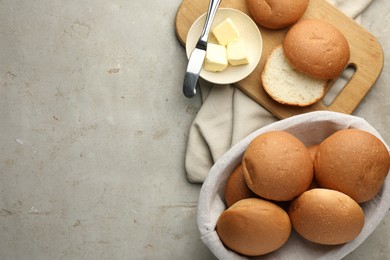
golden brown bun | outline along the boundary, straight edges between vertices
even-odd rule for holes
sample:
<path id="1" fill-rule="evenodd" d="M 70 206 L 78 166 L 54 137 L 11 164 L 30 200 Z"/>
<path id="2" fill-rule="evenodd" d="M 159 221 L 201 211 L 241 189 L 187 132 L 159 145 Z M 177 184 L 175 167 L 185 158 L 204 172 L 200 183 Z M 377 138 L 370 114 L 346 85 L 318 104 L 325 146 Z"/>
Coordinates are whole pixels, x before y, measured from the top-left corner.
<path id="1" fill-rule="evenodd" d="M 242 169 L 242 165 L 240 163 L 240 165 L 236 167 L 234 171 L 232 172 L 227 181 L 224 192 L 225 200 L 228 207 L 232 205 L 236 202 L 242 199 L 254 197 L 258 196 L 252 192 L 246 184 Z"/>
<path id="2" fill-rule="evenodd" d="M 266 28 L 273 29 L 279 29 L 284 28 L 294 23 L 300 19 L 306 11 L 308 4 L 308 0 L 286 0 L 282 1 L 278 0 L 247 0 L 247 6 L 249 11 L 256 23 Z"/>
<path id="3" fill-rule="evenodd" d="M 350 57 L 350 51 L 348 42 L 344 35 L 335 27 L 329 23 L 318 19 L 307 19 L 299 22 L 292 26 L 285 36 L 283 43 L 285 54 L 295 68 L 300 71 L 317 78 L 326 79 L 332 79 L 338 77 L 348 64 Z"/>
<path id="4" fill-rule="evenodd" d="M 336 132 L 323 141 L 319 146 L 316 155 L 314 163 L 315 169 L 315 178 L 321 187 L 337 190 L 347 194 L 359 203 L 371 200 L 380 190 L 388 173 L 390 165 L 390 158 L 388 150 L 382 142 L 375 136 L 367 132 L 356 129 L 345 129 Z"/>
<path id="5" fill-rule="evenodd" d="M 249 256 L 255 256 L 267 254 L 280 248 L 289 238 L 291 231 L 291 224 L 287 213 L 278 206 L 268 201 L 257 198 L 247 198 L 239 201 L 223 212 L 218 219 L 216 227 L 217 232 L 222 242 L 229 248 L 238 253 Z"/>
<path id="6" fill-rule="evenodd" d="M 307 190 L 313 178 L 313 164 L 306 146 L 298 139 L 286 131 L 271 131 L 258 136 L 250 143 L 243 156 L 242 165 L 245 179 L 248 186 L 254 193 L 264 198 L 277 201 L 286 201 L 294 198 Z"/>
<path id="7" fill-rule="evenodd" d="M 302 236 L 308 240 L 316 243 L 328 245 L 336 245 L 345 243 L 354 239 L 361 231 L 364 225 L 364 214 L 362 208 L 350 197 L 340 192 L 327 189 L 320 189 L 316 188 L 305 192 L 293 201 L 290 206 L 289 215 L 294 229 Z"/>

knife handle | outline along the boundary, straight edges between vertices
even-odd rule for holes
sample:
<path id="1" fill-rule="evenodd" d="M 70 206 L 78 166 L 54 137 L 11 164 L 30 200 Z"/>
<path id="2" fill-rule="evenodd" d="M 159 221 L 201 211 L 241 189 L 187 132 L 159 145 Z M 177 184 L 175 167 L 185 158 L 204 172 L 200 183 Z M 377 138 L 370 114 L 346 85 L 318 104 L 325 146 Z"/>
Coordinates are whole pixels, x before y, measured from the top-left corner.
<path id="1" fill-rule="evenodd" d="M 214 17 L 217 11 L 219 5 L 222 0 L 210 0 L 208 10 L 203 28 L 199 39 L 194 50 L 192 52 L 189 58 L 189 63 L 188 63 L 186 72 L 183 84 L 183 92 L 186 97 L 190 98 L 196 95 L 197 89 L 196 91 L 199 76 L 206 53 L 208 37 Z"/>
<path id="2" fill-rule="evenodd" d="M 206 15 L 205 23 L 202 30 L 199 41 L 203 42 L 207 42 L 209 33 L 211 28 L 212 22 L 217 11 L 219 5 L 222 0 L 210 0 L 208 8 L 208 11 Z"/>

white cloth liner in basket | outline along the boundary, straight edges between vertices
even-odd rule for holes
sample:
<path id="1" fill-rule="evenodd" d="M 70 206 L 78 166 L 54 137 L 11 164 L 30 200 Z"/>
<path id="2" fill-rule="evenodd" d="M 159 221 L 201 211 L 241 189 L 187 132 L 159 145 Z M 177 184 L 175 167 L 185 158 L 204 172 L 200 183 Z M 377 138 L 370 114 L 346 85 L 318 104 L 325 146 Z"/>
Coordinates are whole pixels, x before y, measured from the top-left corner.
<path id="1" fill-rule="evenodd" d="M 308 146 L 319 143 L 327 137 L 336 131 L 347 128 L 354 128 L 364 130 L 373 134 L 379 138 L 386 146 L 389 151 L 389 147 L 380 135 L 368 122 L 361 118 L 354 116 L 335 112 L 321 111 L 317 111 L 288 118 L 271 124 L 259 129 L 251 134 L 235 145 L 214 164 L 201 188 L 198 206 L 198 213 L 197 220 L 202 240 L 217 258 L 225 260 L 230 259 L 248 259 L 248 258 L 241 256 L 224 247 L 215 230 L 216 223 L 219 216 L 226 207 L 224 201 L 223 192 L 227 178 L 232 171 L 240 162 L 244 152 L 251 141 L 260 134 L 274 130 L 284 130 L 294 135 L 302 141 Z M 276 251 L 265 256 L 253 257 L 249 259 L 275 259 L 281 260 L 286 259 L 296 260 L 321 259 L 341 259 L 356 248 L 370 235 L 383 219 L 390 207 L 390 177 L 387 177 L 383 187 L 378 195 L 372 200 L 361 205 L 365 214 L 365 224 L 363 229 L 359 236 L 352 241 L 343 245 L 335 246 L 327 246 L 319 245 L 306 241 L 293 231 L 287 243 Z"/>

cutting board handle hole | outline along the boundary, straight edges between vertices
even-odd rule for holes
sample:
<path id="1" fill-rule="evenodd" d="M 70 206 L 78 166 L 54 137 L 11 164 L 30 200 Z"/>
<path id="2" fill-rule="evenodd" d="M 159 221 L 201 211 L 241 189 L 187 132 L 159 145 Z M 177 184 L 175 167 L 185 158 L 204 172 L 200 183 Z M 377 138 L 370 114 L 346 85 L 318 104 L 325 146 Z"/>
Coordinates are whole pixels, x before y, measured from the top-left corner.
<path id="1" fill-rule="evenodd" d="M 336 79 L 334 83 L 327 92 L 324 97 L 322 101 L 324 105 L 328 106 L 332 104 L 335 99 L 344 88 L 356 72 L 356 68 L 353 64 L 349 64 L 340 76 Z"/>

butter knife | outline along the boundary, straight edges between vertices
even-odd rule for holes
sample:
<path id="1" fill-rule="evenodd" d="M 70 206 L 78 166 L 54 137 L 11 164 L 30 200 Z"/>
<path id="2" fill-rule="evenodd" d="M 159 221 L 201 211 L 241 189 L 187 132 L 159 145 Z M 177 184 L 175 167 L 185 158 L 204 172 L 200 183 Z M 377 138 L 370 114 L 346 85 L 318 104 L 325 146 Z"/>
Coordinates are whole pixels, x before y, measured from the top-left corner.
<path id="1" fill-rule="evenodd" d="M 187 98 L 191 98 L 195 96 L 197 91 L 196 88 L 200 72 L 202 68 L 207 48 L 207 43 L 209 34 L 213 20 L 219 5 L 222 0 L 210 0 L 204 26 L 203 27 L 200 37 L 194 49 L 190 55 L 189 60 L 186 71 L 183 84 L 183 93 Z"/>

